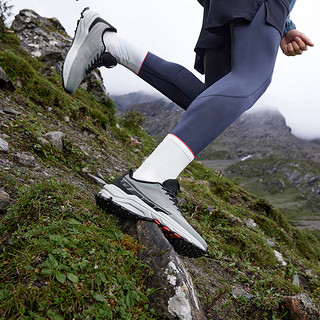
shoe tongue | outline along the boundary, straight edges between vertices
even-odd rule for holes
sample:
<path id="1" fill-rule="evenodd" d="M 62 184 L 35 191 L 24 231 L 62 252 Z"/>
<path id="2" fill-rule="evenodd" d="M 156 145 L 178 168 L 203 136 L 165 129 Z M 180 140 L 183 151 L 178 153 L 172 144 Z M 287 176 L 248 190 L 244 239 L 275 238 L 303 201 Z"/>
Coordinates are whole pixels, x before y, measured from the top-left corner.
<path id="1" fill-rule="evenodd" d="M 101 59 L 102 65 L 106 67 L 107 68 L 111 68 L 116 66 L 117 65 L 117 61 L 116 60 L 110 53 L 106 52 L 105 52 L 101 55 Z"/>
<path id="2" fill-rule="evenodd" d="M 178 191 L 180 190 L 180 186 L 178 180 L 174 179 L 169 179 L 163 182 L 163 186 L 167 189 L 173 192 L 177 195 Z"/>

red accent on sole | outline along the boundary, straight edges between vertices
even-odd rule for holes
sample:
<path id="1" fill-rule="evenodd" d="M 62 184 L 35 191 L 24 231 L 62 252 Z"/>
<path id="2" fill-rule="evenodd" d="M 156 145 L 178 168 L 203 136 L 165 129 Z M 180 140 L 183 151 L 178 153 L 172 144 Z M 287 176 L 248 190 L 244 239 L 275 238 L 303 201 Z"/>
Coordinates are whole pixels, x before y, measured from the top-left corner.
<path id="1" fill-rule="evenodd" d="M 161 224 L 158 220 L 154 219 L 154 221 L 160 228 L 164 234 L 166 238 L 171 239 L 182 239 L 182 238 L 179 234 L 175 233 L 172 232 L 169 228 L 165 226 L 161 226 Z"/>
<path id="2" fill-rule="evenodd" d="M 170 229 L 164 226 L 165 227 L 161 227 L 161 229 L 165 232 L 169 232 L 170 234 L 171 230 Z"/>

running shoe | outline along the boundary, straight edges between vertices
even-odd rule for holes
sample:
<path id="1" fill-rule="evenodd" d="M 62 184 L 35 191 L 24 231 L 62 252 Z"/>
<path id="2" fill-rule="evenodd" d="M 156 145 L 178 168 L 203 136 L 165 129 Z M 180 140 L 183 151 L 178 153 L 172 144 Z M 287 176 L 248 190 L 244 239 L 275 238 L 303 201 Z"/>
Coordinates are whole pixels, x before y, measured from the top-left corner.
<path id="1" fill-rule="evenodd" d="M 85 8 L 82 12 L 79 20 L 78 21 L 73 42 L 68 52 L 64 63 L 62 72 L 63 84 L 65 91 L 71 94 L 76 90 L 88 73 L 97 68 L 103 66 L 111 68 L 117 65 L 116 59 L 109 53 L 105 52 L 106 48 L 103 42 L 103 34 L 106 32 L 118 32 L 112 25 L 100 18 L 99 14 L 88 9 L 90 8 Z"/>
<path id="2" fill-rule="evenodd" d="M 183 216 L 181 210 L 178 208 L 176 196 L 179 189 L 179 182 L 174 179 L 166 180 L 163 184 L 138 180 L 133 178 L 133 171 L 131 170 L 110 184 L 106 184 L 100 192 L 96 196 L 96 202 L 103 210 L 124 219 L 139 219 L 153 221 L 160 227 L 162 231 L 174 248 L 177 253 L 191 257 L 199 257 L 207 253 L 208 246 L 201 236 L 193 229 Z"/>

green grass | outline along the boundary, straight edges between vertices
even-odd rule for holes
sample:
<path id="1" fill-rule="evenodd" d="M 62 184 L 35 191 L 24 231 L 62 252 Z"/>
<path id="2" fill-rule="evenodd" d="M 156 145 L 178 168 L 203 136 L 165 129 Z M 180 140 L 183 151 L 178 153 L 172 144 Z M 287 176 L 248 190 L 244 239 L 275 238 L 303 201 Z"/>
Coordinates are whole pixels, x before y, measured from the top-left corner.
<path id="1" fill-rule="evenodd" d="M 144 285 L 144 280 L 149 271 L 148 267 L 142 264 L 136 257 L 139 247 L 131 237 L 122 234 L 113 219 L 99 211 L 93 204 L 92 199 L 88 199 L 78 190 L 71 185 L 59 181 L 47 180 L 28 188 L 23 187 L 18 190 L 18 200 L 7 215 L 1 220 L 0 231 L 1 235 L 0 276 L 2 280 L 0 286 L 0 319 L 63 319 L 67 318 L 80 319 L 111 319 L 115 318 L 128 319 L 153 319 L 153 311 L 148 309 L 148 291 Z"/>
<path id="2" fill-rule="evenodd" d="M 253 193 L 268 200 L 275 206 L 280 209 L 290 220 L 294 220 L 298 219 L 302 216 L 308 217 L 314 215 L 320 204 L 319 199 L 313 189 L 313 184 L 308 182 L 311 176 L 317 177 L 320 171 L 320 164 L 311 160 L 292 161 L 287 159 L 281 159 L 268 158 L 264 159 L 252 159 L 232 165 L 228 169 L 227 177 L 232 178 L 236 176 L 241 186 L 249 192 Z"/>
<path id="3" fill-rule="evenodd" d="M 318 262 L 320 258 L 319 241 L 310 232 L 297 230 L 289 225 L 287 220 L 280 212 L 264 199 L 256 197 L 233 184 L 220 175 L 198 163 L 194 163 L 184 171 L 185 178 L 181 181 L 184 193 L 181 201 L 187 218 L 200 233 L 204 235 L 209 247 L 209 256 L 202 261 L 204 270 L 210 270 L 212 261 L 218 264 L 227 273 L 220 288 L 224 293 L 222 297 L 229 302 L 223 304 L 213 303 L 217 298 L 217 292 L 212 293 L 204 292 L 207 283 L 215 282 L 216 273 L 212 278 L 207 274 L 207 278 L 197 279 L 197 288 L 201 295 L 203 305 L 210 310 L 208 317 L 218 317 L 224 314 L 229 319 L 272 319 L 273 315 L 279 318 L 285 314 L 282 307 L 282 296 L 293 295 L 305 289 L 293 286 L 292 279 L 295 272 L 306 278 L 305 269 L 310 268 L 320 273 Z M 237 283 L 246 284 L 253 296 L 251 299 L 233 297 L 230 288 Z M 274 249 L 282 253 L 289 266 L 283 267 L 277 262 L 273 251 Z M 319 280 L 314 280 L 318 285 L 312 285 L 311 291 L 315 300 L 319 301 L 319 291 L 316 286 L 320 285 Z M 249 217 L 257 223 L 258 227 L 252 230 L 245 227 L 245 222 Z M 271 240 L 276 243 L 276 247 L 271 247 L 266 240 Z"/>

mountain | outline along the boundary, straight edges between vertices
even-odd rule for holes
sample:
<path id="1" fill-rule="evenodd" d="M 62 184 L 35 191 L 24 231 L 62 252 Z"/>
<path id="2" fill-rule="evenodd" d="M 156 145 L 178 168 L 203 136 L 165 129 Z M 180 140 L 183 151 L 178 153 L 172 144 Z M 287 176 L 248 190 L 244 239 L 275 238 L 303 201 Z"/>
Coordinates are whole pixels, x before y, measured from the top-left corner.
<path id="1" fill-rule="evenodd" d="M 318 161 L 320 160 L 320 149 L 318 145 L 313 142 L 298 138 L 291 133 L 291 128 L 287 126 L 284 116 L 275 108 L 271 108 L 262 110 L 247 112 L 228 128 L 200 157 L 204 159 L 215 158 L 218 152 L 217 158 L 221 158 L 232 159 L 245 157 L 250 155 L 253 158 L 280 157 L 289 159 L 296 158 Z"/>
<path id="2" fill-rule="evenodd" d="M 33 43 L 35 37 L 42 36 L 43 45 L 54 49 L 52 34 L 65 34 L 61 28 L 46 27 L 53 20 L 38 16 L 34 11 L 25 10 L 16 18 L 29 23 L 34 37 L 23 38 L 24 32 L 10 29 L 0 34 L 0 293 L 0 319 L 205 319 L 306 319 L 319 318 L 320 286 L 320 247 L 317 234 L 291 227 L 282 213 L 265 200 L 247 192 L 220 174 L 196 161 L 189 165 L 180 177 L 181 191 L 178 198 L 179 206 L 188 221 L 205 239 L 209 246 L 209 254 L 198 259 L 178 256 L 155 222 L 119 220 L 98 208 L 93 197 L 105 182 L 109 183 L 129 168 L 136 168 L 157 144 L 138 124 L 139 117 L 117 117 L 114 102 L 102 92 L 91 91 L 88 85 L 83 85 L 71 96 L 64 92 L 60 75 L 50 59 L 42 60 L 42 52 L 36 56 L 22 47 L 22 43 Z"/>
<path id="3" fill-rule="evenodd" d="M 148 94 L 141 91 L 137 92 L 133 92 L 125 94 L 117 95 L 110 95 L 110 96 L 115 103 L 117 107 L 118 112 L 122 113 L 127 111 L 128 108 L 132 105 L 137 105 L 137 104 L 153 102 L 153 101 L 158 100 L 154 95 Z"/>
<path id="4" fill-rule="evenodd" d="M 282 209 L 290 220 L 296 224 L 303 226 L 306 219 L 320 227 L 320 148 L 318 144 L 295 137 L 287 125 L 284 117 L 276 110 L 265 110 L 257 112 L 250 112 L 246 114 L 237 121 L 199 156 L 201 160 L 207 165 L 223 171 L 227 177 L 237 180 L 241 187 L 258 195 L 266 198 L 277 207 Z"/>
<path id="5" fill-rule="evenodd" d="M 243 115 L 228 128 L 210 145 L 200 154 L 199 159 L 204 160 L 219 159 L 236 159 L 243 158 L 248 156 L 256 158 L 272 157 L 295 158 L 300 157 L 304 159 L 320 161 L 320 153 L 319 142 L 317 139 L 310 141 L 298 138 L 292 134 L 291 128 L 287 126 L 284 116 L 274 106 L 257 111 L 253 110 L 248 112 Z M 144 114 L 146 119 L 143 126 L 150 135 L 158 137 L 164 137 L 180 120 L 184 111 L 173 103 L 167 100 L 137 92 L 121 96 L 117 96 L 115 100 L 118 111 L 122 114 L 128 111 L 136 110 Z M 130 97 L 134 97 L 131 103 Z M 119 100 L 121 107 L 118 107 Z"/>
<path id="6" fill-rule="evenodd" d="M 111 96 L 117 105 L 117 109 L 120 114 L 124 114 L 129 111 L 137 111 L 144 115 L 145 119 L 142 125 L 146 132 L 157 139 L 161 139 L 163 137 L 174 128 L 181 118 L 183 114 L 183 110 L 175 104 L 167 99 L 161 97 L 160 98 L 140 92 L 136 92 L 118 96 Z"/>

